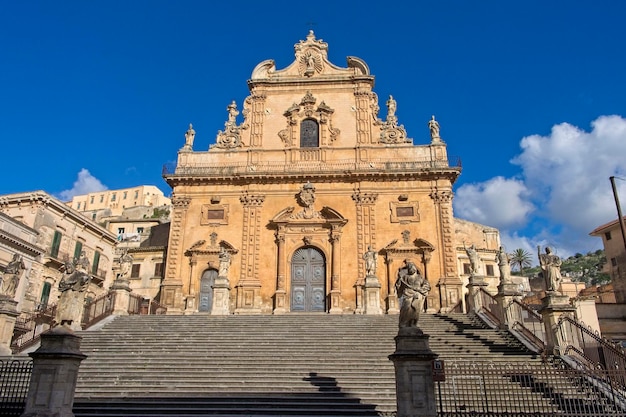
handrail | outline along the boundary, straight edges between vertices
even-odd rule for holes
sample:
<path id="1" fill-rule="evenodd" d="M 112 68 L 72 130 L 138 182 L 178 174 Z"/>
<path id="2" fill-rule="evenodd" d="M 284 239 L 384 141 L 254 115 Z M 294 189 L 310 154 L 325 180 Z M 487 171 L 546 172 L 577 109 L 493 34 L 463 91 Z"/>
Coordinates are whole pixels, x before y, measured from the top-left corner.
<path id="1" fill-rule="evenodd" d="M 115 291 L 110 291 L 85 304 L 83 312 L 83 316 L 81 324 L 82 329 L 86 329 L 92 326 L 107 317 L 113 312 L 115 304 Z"/>
<path id="2" fill-rule="evenodd" d="M 33 312 L 24 316 L 21 325 L 22 332 L 14 332 L 14 336 L 11 342 L 11 349 L 13 353 L 18 353 L 29 347 L 34 345 L 39 341 L 41 333 L 42 333 L 52 327 L 54 319 L 56 315 L 56 305 L 47 305 L 44 309 Z"/>

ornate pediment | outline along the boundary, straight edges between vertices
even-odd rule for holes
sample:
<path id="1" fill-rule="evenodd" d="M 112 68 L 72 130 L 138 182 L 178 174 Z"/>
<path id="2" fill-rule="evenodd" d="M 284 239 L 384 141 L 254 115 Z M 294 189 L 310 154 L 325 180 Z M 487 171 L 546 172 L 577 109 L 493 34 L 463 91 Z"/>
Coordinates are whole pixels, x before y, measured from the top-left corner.
<path id="1" fill-rule="evenodd" d="M 319 127 L 319 139 L 320 145 L 329 145 L 337 139 L 340 133 L 339 129 L 333 127 L 333 115 L 335 110 L 330 107 L 323 101 L 317 106 L 317 99 L 308 90 L 299 103 L 293 103 L 283 114 L 286 119 L 286 127 L 277 133 L 286 147 L 295 147 L 300 136 L 302 123 L 305 119 L 310 119 L 315 121 Z"/>
<path id="2" fill-rule="evenodd" d="M 409 229 L 402 232 L 402 240 L 396 239 L 387 244 L 382 250 L 386 254 L 387 258 L 396 258 L 411 257 L 417 255 L 422 255 L 424 263 L 429 261 L 430 255 L 435 249 L 433 245 L 424 239 L 419 238 L 411 240 Z"/>
<path id="3" fill-rule="evenodd" d="M 218 255 L 223 249 L 231 254 L 235 254 L 239 252 L 234 246 L 225 240 L 220 240 L 218 244 L 214 236 L 212 236 L 208 244 L 205 240 L 201 240 L 197 241 L 193 244 L 184 252 L 185 256 L 190 257 L 196 257 L 200 255 Z"/>

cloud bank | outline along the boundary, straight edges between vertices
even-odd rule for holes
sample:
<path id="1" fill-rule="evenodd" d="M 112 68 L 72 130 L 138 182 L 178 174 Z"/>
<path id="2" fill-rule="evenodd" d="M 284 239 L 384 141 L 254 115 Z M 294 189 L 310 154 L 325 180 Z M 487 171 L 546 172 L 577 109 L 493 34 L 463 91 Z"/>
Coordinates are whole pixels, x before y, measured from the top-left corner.
<path id="1" fill-rule="evenodd" d="M 77 174 L 77 180 L 73 183 L 73 187 L 68 190 L 61 191 L 57 197 L 63 201 L 70 201 L 74 196 L 107 190 L 108 188 L 104 185 L 87 170 L 84 168 Z"/>
<path id="2" fill-rule="evenodd" d="M 548 136 L 534 135 L 522 138 L 520 142 L 521 153 L 512 159 L 511 163 L 519 167 L 520 173 L 513 178 L 496 177 L 481 183 L 466 184 L 457 189 L 454 201 L 455 212 L 459 217 L 495 227 L 500 229 L 502 241 L 509 251 L 520 247 L 534 252 L 536 245 L 554 245 L 563 257 L 579 252 L 584 253 L 601 247 L 601 239 L 587 235 L 596 227 L 618 217 L 609 177 L 626 177 L 626 119 L 619 116 L 600 116 L 593 121 L 589 132 L 567 123 L 555 125 Z M 626 180 L 617 180 L 618 194 L 626 199 Z"/>

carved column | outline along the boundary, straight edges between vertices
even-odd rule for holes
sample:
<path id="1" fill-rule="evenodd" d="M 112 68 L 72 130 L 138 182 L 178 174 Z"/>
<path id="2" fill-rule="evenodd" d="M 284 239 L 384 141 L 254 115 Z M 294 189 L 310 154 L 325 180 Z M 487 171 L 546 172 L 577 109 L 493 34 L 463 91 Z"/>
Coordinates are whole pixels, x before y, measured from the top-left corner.
<path id="1" fill-rule="evenodd" d="M 329 313 L 334 314 L 341 314 L 342 310 L 340 304 L 341 295 L 340 284 L 340 256 L 341 250 L 340 239 L 341 233 L 333 226 L 331 233 L 330 239 L 332 247 L 331 280 L 330 303 L 331 303 Z"/>
<path id="2" fill-rule="evenodd" d="M 277 248 L 277 286 L 275 296 L 274 314 L 281 314 L 286 313 L 286 297 L 285 280 L 286 274 L 285 267 L 286 269 L 285 256 L 285 240 L 284 227 L 279 227 L 276 238 Z"/>
<path id="3" fill-rule="evenodd" d="M 257 148 L 262 146 L 262 132 L 265 107 L 265 101 L 266 97 L 265 94 L 255 89 L 250 96 L 246 99 L 246 103 L 250 105 L 250 120 L 251 118 L 250 126 L 251 130 L 250 135 L 250 147 L 254 147 Z M 244 116 L 246 115 L 244 109 Z"/>
<path id="4" fill-rule="evenodd" d="M 237 286 L 237 301 L 235 313 L 252 314 L 261 314 L 260 281 L 258 267 L 260 260 L 259 256 L 260 246 L 261 210 L 265 197 L 261 195 L 252 195 L 247 192 L 239 198 L 244 208 L 243 230 L 242 237 L 243 245 L 241 255 L 241 273 L 239 282 Z"/>
<path id="5" fill-rule="evenodd" d="M 355 92 L 356 112 L 356 122 L 357 120 L 356 133 L 357 145 L 367 144 L 371 142 L 371 133 L 370 129 L 372 118 L 370 111 L 370 104 L 373 98 L 370 88 L 364 87 L 362 88 L 357 88 Z"/>
<path id="6" fill-rule="evenodd" d="M 356 206 L 357 247 L 357 254 L 363 254 L 367 250 L 368 246 L 376 247 L 376 238 L 375 205 L 378 195 L 374 193 L 365 193 L 358 190 L 351 196 Z M 355 283 L 356 299 L 355 314 L 361 314 L 365 312 L 365 304 L 363 298 L 365 295 L 365 266 L 363 259 L 359 259 L 357 279 Z M 380 290 L 377 295 L 380 297 Z M 380 289 L 380 282 L 378 287 Z"/>
<path id="7" fill-rule="evenodd" d="M 184 253 L 182 246 L 185 229 L 186 217 L 191 198 L 187 197 L 178 197 L 174 196 L 172 199 L 172 216 L 169 239 L 167 258 L 167 269 L 165 278 L 162 284 L 162 288 L 161 303 L 168 307 L 168 314 L 172 313 L 175 314 L 180 313 L 184 307 L 182 290 L 183 282 L 182 284 L 181 270 Z"/>
<path id="8" fill-rule="evenodd" d="M 461 298 L 462 294 L 462 282 L 457 272 L 456 254 L 454 244 L 454 233 L 452 207 L 452 191 L 448 189 L 441 190 L 435 187 L 430 195 L 434 202 L 437 221 L 439 228 L 438 244 L 441 249 L 438 253 L 440 263 L 442 266 L 444 274 L 439 280 L 438 284 L 440 292 L 440 308 L 442 312 L 450 311 Z"/>

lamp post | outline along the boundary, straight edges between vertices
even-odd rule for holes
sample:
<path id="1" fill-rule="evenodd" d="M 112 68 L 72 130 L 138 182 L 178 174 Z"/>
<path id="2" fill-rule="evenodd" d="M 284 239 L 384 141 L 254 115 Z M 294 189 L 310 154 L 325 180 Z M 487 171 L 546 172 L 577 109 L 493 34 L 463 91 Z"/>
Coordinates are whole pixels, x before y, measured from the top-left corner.
<path id="1" fill-rule="evenodd" d="M 625 228 L 626 230 L 624 219 L 622 213 L 620 204 L 615 183 L 615 177 L 611 175 L 610 180 L 611 184 L 617 209 L 618 216 L 618 220 L 620 225 L 621 232 L 625 250 L 626 250 L 626 235 Z"/>

